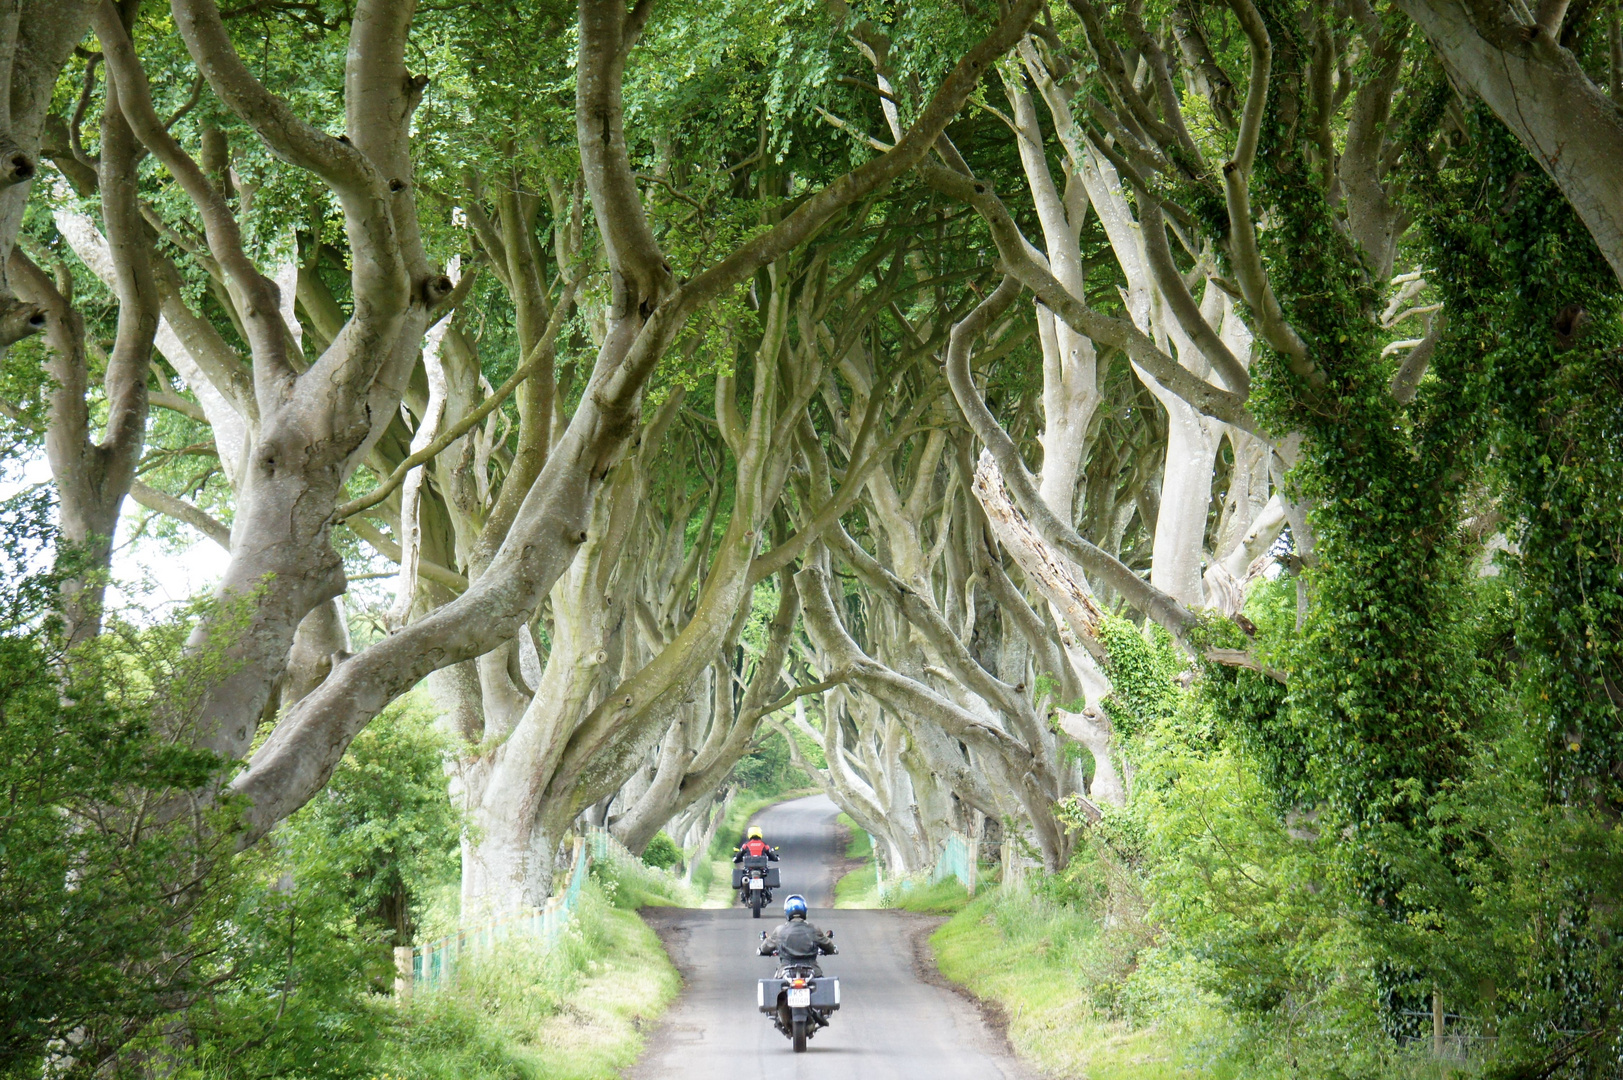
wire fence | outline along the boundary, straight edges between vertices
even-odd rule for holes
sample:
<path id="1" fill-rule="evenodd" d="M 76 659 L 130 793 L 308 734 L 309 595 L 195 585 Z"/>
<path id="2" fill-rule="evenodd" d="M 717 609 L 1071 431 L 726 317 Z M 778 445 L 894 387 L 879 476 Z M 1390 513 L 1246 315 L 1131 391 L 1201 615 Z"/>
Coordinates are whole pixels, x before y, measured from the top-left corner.
<path id="1" fill-rule="evenodd" d="M 1447 1011 L 1441 993 L 1433 990 L 1430 1010 L 1401 1010 L 1396 1014 L 1405 1031 L 1395 1036 L 1399 1046 L 1427 1048 L 1430 1058 L 1441 1062 L 1458 1064 L 1474 1070 L 1493 1058 L 1500 1041 L 1491 1020 Z M 1563 1045 L 1592 1036 L 1594 1032 L 1563 1029 L 1552 1025 L 1544 1032 L 1554 1045 Z"/>
<path id="2" fill-rule="evenodd" d="M 1423 1033 L 1416 1035 L 1398 1035 L 1397 1042 L 1403 1046 L 1428 1046 L 1433 1059 L 1465 1063 L 1479 1059 L 1492 1052 L 1497 1043 L 1497 1037 L 1478 1030 L 1475 1018 L 1434 1009 L 1430 1011 L 1418 1011 L 1404 1010 L 1398 1014 L 1406 1020 L 1417 1022 L 1413 1025 Z"/>
<path id="3" fill-rule="evenodd" d="M 431 990 L 446 984 L 453 978 L 456 967 L 466 958 L 491 950 L 498 944 L 516 936 L 534 938 L 549 948 L 574 918 L 591 859 L 591 844 L 577 837 L 567 886 L 547 900 L 543 908 L 530 908 L 506 914 L 461 930 L 436 941 L 416 946 L 402 946 L 395 949 L 396 968 L 395 991 L 397 998 L 409 998 L 415 990 Z"/>
<path id="4" fill-rule="evenodd" d="M 1001 843 L 999 858 L 1001 866 L 1001 884 L 1007 888 L 1025 888 L 1030 871 L 1040 868 L 1041 863 L 1027 857 L 1019 842 L 1013 836 L 1005 836 Z"/>

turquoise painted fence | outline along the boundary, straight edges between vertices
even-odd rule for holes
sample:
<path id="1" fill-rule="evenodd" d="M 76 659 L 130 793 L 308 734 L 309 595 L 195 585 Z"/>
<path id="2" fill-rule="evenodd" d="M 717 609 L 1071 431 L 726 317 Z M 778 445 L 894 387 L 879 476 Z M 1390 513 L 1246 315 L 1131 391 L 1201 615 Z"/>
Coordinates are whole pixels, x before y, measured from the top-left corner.
<path id="1" fill-rule="evenodd" d="M 607 829 L 597 826 L 588 826 L 583 832 L 593 860 L 601 862 L 615 861 L 628 862 L 641 862 L 638 858 L 628 849 Z"/>
<path id="2" fill-rule="evenodd" d="M 878 872 L 878 892 L 880 905 L 885 908 L 900 903 L 901 894 L 910 892 L 926 879 L 931 885 L 953 876 L 962 882 L 971 897 L 976 893 L 978 881 L 977 844 L 972 837 L 952 832 L 941 844 L 936 858 L 930 869 L 895 875 L 887 880 L 881 863 Z M 878 841 L 870 835 L 878 863 Z"/>
<path id="3" fill-rule="evenodd" d="M 582 886 L 590 865 L 592 844 L 577 839 L 568 885 L 565 889 L 551 897 L 543 908 L 520 911 L 463 930 L 434 942 L 396 949 L 397 976 L 395 986 L 397 996 L 408 996 L 414 988 L 432 989 L 447 982 L 463 959 L 490 950 L 499 943 L 515 936 L 535 937 L 548 946 L 568 927 L 577 909 Z"/>
<path id="4" fill-rule="evenodd" d="M 944 842 L 940 853 L 932 870 L 930 879 L 932 884 L 944 880 L 948 877 L 956 877 L 964 884 L 971 896 L 975 894 L 977 883 L 977 873 L 976 842 L 971 838 L 958 833 L 951 833 Z"/>

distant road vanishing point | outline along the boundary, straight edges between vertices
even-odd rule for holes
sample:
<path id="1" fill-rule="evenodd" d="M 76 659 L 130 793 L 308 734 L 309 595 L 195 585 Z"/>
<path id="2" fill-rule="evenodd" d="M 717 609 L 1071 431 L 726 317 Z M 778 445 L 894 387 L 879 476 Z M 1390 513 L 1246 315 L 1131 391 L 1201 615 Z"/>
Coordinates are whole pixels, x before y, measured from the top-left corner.
<path id="1" fill-rule="evenodd" d="M 754 820 L 781 852 L 783 889 L 776 891 L 772 919 L 754 920 L 742 905 L 723 910 L 651 909 L 643 913 L 665 942 L 685 981 L 683 993 L 651 1036 L 643 1058 L 627 1075 L 635 1080 L 1023 1080 L 1032 1075 L 1012 1058 L 1002 1034 L 990 1028 L 970 1001 L 925 977 L 917 960 L 918 942 L 937 921 L 905 912 L 885 910 L 833 910 L 833 885 L 843 858 L 835 804 L 823 796 L 795 800 L 766 810 Z M 839 954 L 824 959 L 824 970 L 841 978 L 842 1008 L 800 1056 L 756 1008 L 756 979 L 772 975 L 773 960 L 755 955 L 760 931 L 781 922 L 781 898 L 798 891 L 809 900 L 812 921 L 834 933 Z"/>

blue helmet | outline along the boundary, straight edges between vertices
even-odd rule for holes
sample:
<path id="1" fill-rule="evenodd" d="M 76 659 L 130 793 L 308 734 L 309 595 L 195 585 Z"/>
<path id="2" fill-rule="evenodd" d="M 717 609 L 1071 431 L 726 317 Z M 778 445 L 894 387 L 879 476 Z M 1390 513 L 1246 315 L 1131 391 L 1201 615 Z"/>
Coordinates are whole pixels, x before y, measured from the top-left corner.
<path id="1" fill-rule="evenodd" d="M 806 918 L 808 910 L 807 902 L 803 896 L 797 894 L 787 897 L 784 903 L 784 914 L 787 921 L 798 917 L 802 919 Z"/>

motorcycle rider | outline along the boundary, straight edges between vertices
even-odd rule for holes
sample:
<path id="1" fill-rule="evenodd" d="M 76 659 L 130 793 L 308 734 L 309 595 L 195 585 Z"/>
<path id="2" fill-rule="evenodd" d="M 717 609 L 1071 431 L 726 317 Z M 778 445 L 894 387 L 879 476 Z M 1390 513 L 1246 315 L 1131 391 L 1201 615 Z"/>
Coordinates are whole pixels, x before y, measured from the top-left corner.
<path id="1" fill-rule="evenodd" d="M 777 851 L 765 842 L 762 829 L 758 826 L 752 826 L 748 829 L 746 839 L 739 845 L 733 860 L 734 864 L 740 864 L 745 857 L 759 857 L 764 855 L 772 862 L 778 861 Z"/>
<path id="2" fill-rule="evenodd" d="M 786 898 L 784 904 L 785 922 L 769 934 L 764 935 L 758 949 L 760 955 L 778 954 L 779 970 L 789 965 L 803 965 L 812 967 L 814 977 L 822 977 L 823 973 L 817 961 L 819 954 L 833 955 L 838 952 L 830 936 L 807 919 L 808 906 L 804 896 L 796 894 Z"/>

